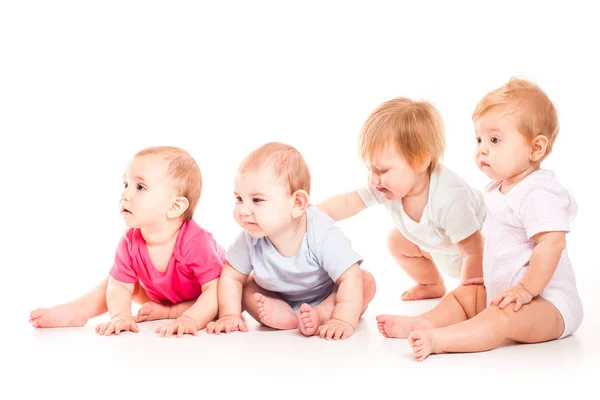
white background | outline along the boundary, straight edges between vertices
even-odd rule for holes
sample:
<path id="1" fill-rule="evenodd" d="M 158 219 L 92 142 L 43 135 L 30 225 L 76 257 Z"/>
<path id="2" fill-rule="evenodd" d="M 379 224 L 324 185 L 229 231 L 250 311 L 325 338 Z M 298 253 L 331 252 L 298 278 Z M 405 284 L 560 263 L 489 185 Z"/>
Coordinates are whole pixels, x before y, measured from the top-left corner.
<path id="1" fill-rule="evenodd" d="M 66 398 L 138 396 L 187 398 L 218 397 L 331 397 L 342 394 L 412 396 L 422 392 L 447 396 L 490 397 L 579 391 L 586 377 L 598 376 L 598 277 L 596 171 L 600 133 L 597 122 L 599 104 L 598 20 L 587 3 L 571 1 L 567 8 L 554 2 L 363 2 L 304 2 L 293 5 L 282 2 L 223 2 L 216 6 L 201 2 L 55 1 L 51 2 L 7 1 L 0 4 L 0 156 L 2 222 L 1 361 L 4 371 L 0 391 L 20 390 L 16 396 L 60 394 Z M 483 94 L 505 83 L 513 75 L 536 81 L 556 103 L 562 127 L 552 155 L 545 164 L 577 198 L 580 209 L 567 240 L 586 314 L 578 334 L 562 341 L 527 346 L 509 346 L 482 354 L 432 356 L 423 363 L 413 362 L 407 341 L 383 339 L 377 332 L 374 316 L 383 312 L 414 314 L 430 308 L 436 302 L 401 303 L 398 296 L 411 283 L 387 254 L 384 241 L 391 224 L 382 209 L 370 209 L 341 225 L 377 280 L 379 293 L 350 341 L 331 343 L 290 332 L 272 332 L 251 324 L 252 333 L 167 340 L 154 337 L 155 323 L 143 324 L 141 333 L 105 338 L 94 335 L 93 327 L 107 317 L 91 320 L 85 328 L 35 330 L 27 324 L 29 310 L 70 300 L 95 285 L 107 272 L 124 225 L 117 211 L 122 172 L 132 154 L 149 145 L 173 145 L 185 148 L 199 161 L 205 183 L 196 218 L 226 248 L 239 230 L 232 216 L 234 173 L 243 156 L 266 141 L 281 141 L 298 147 L 311 167 L 313 203 L 364 184 L 367 171 L 356 155 L 356 136 L 365 118 L 380 103 L 400 95 L 431 101 L 444 116 L 447 139 L 445 164 L 478 189 L 487 181 L 473 163 L 474 138 L 471 113 Z"/>

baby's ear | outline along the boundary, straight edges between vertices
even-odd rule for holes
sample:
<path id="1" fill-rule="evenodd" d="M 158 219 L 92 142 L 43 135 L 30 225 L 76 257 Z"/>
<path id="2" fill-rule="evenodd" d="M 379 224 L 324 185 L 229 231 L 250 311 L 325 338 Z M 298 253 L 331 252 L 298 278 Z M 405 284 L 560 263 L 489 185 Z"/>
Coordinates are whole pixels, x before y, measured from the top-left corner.
<path id="1" fill-rule="evenodd" d="M 546 153 L 548 145 L 548 138 L 543 135 L 538 135 L 533 139 L 532 143 L 532 147 L 530 157 L 531 162 L 538 162 L 543 158 Z"/>
<path id="2" fill-rule="evenodd" d="M 431 165 L 431 156 L 427 155 L 428 156 L 424 156 L 422 161 L 419 163 L 416 169 L 416 172 L 421 173 L 423 173 L 428 170 L 430 165 Z"/>
<path id="3" fill-rule="evenodd" d="M 304 212 L 309 205 L 309 196 L 307 192 L 303 190 L 297 190 L 292 196 L 294 203 L 294 207 L 291 215 L 295 218 L 301 217 Z"/>
<path id="4" fill-rule="evenodd" d="M 185 197 L 181 196 L 173 199 L 171 206 L 167 213 L 167 218 L 173 219 L 181 217 L 189 207 L 189 200 Z"/>

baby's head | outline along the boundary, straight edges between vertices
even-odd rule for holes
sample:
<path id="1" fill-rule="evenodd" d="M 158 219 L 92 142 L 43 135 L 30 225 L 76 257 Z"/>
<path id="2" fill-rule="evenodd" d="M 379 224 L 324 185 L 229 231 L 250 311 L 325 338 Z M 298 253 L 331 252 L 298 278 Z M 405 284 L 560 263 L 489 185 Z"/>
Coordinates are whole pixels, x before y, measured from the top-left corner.
<path id="1" fill-rule="evenodd" d="M 236 204 L 234 210 L 234 216 L 239 225 L 255 238 L 274 235 L 291 226 L 303 216 L 308 204 L 311 182 L 310 171 L 303 157 L 294 147 L 282 143 L 272 142 L 264 145 L 253 151 L 243 160 L 238 169 L 235 180 L 235 190 Z"/>
<path id="2" fill-rule="evenodd" d="M 541 163 L 550 153 L 559 131 L 557 113 L 553 104 L 546 94 L 536 84 L 520 79 L 512 78 L 509 82 L 485 95 L 478 104 L 472 116 L 474 122 L 477 145 L 475 160 L 479 168 L 490 178 L 494 180 L 506 180 L 537 169 Z"/>
<path id="3" fill-rule="evenodd" d="M 184 222 L 190 220 L 193 216 L 195 208 L 200 198 L 202 186 L 202 180 L 200 168 L 191 155 L 180 148 L 163 146 L 147 148 L 137 153 L 130 162 L 124 174 L 124 190 L 121 196 L 120 205 L 121 213 L 125 220 L 127 226 L 135 228 L 150 228 L 157 227 L 166 222 L 175 221 Z"/>
<path id="4" fill-rule="evenodd" d="M 397 98 L 381 104 L 368 118 L 362 128 L 359 138 L 359 150 L 360 156 L 367 166 L 370 172 L 370 184 L 388 200 L 399 200 L 411 193 L 420 179 L 433 171 L 443 156 L 445 143 L 442 119 L 437 109 L 430 103 L 423 101 L 416 101 L 406 98 Z"/>

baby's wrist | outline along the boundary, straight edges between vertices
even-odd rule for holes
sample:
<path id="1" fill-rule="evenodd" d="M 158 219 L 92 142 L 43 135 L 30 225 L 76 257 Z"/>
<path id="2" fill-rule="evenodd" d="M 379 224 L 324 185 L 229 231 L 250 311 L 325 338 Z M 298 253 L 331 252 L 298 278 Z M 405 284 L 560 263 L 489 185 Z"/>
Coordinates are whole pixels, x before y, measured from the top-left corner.
<path id="1" fill-rule="evenodd" d="M 524 282 L 519 282 L 518 285 L 529 294 L 532 298 L 535 297 L 537 296 L 533 294 L 523 283 Z"/>

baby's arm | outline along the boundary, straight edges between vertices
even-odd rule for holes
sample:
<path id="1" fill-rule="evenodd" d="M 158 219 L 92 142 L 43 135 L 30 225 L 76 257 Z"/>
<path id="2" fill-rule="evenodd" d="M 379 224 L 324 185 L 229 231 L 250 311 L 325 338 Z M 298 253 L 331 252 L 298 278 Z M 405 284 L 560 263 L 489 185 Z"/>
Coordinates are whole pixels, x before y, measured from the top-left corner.
<path id="1" fill-rule="evenodd" d="M 317 207 L 327 214 L 336 221 L 342 220 L 353 216 L 363 210 L 367 207 L 364 203 L 356 190 L 343 194 L 334 196 L 318 204 Z"/>
<path id="2" fill-rule="evenodd" d="M 492 301 L 492 305 L 496 305 L 500 308 L 504 308 L 511 303 L 516 302 L 515 311 L 521 308 L 522 305 L 530 303 L 533 298 L 540 295 L 552 277 L 556 269 L 563 250 L 566 248 L 566 233 L 561 231 L 543 232 L 532 237 L 536 244 L 531 256 L 528 268 L 523 278 L 518 285 L 514 286 L 499 294 Z"/>
<path id="3" fill-rule="evenodd" d="M 107 288 L 106 298 L 108 310 L 111 321 L 100 325 L 96 327 L 96 333 L 107 336 L 113 333 L 118 334 L 122 331 L 129 330 L 133 332 L 138 332 L 139 330 L 132 316 L 131 309 L 132 296 L 135 285 L 121 282 L 110 276 Z"/>
<path id="4" fill-rule="evenodd" d="M 460 281 L 463 283 L 469 280 L 482 277 L 483 275 L 482 265 L 483 253 L 483 240 L 480 231 L 478 230 L 468 237 L 457 243 L 457 246 L 463 258 Z"/>
<path id="5" fill-rule="evenodd" d="M 217 321 L 208 323 L 206 332 L 218 334 L 223 331 L 227 333 L 238 330 L 246 333 L 249 330 L 241 317 L 242 310 L 241 303 L 243 286 L 249 276 L 238 271 L 227 262 L 224 265 L 219 281 L 218 288 L 218 296 L 219 318 Z"/>
<path id="6" fill-rule="evenodd" d="M 362 272 L 359 267 L 358 263 L 356 263 L 340 276 L 336 282 L 339 286 L 336 296 L 336 303 L 330 320 L 324 323 L 319 329 L 318 333 L 322 338 L 331 339 L 345 339 L 353 333 L 360 316 L 363 304 L 363 289 Z"/>
<path id="7" fill-rule="evenodd" d="M 194 304 L 181 314 L 181 316 L 171 322 L 156 329 L 156 333 L 164 337 L 170 337 L 174 334 L 181 338 L 186 333 L 198 336 L 198 330 L 202 329 L 217 316 L 218 309 L 217 290 L 219 279 L 218 277 L 202 285 L 202 292 Z"/>
<path id="8" fill-rule="evenodd" d="M 563 250 L 566 248 L 566 236 L 565 232 L 544 232 L 532 237 L 536 244 L 531 257 L 528 269 L 520 283 L 534 297 L 540 295 L 554 274 Z"/>

